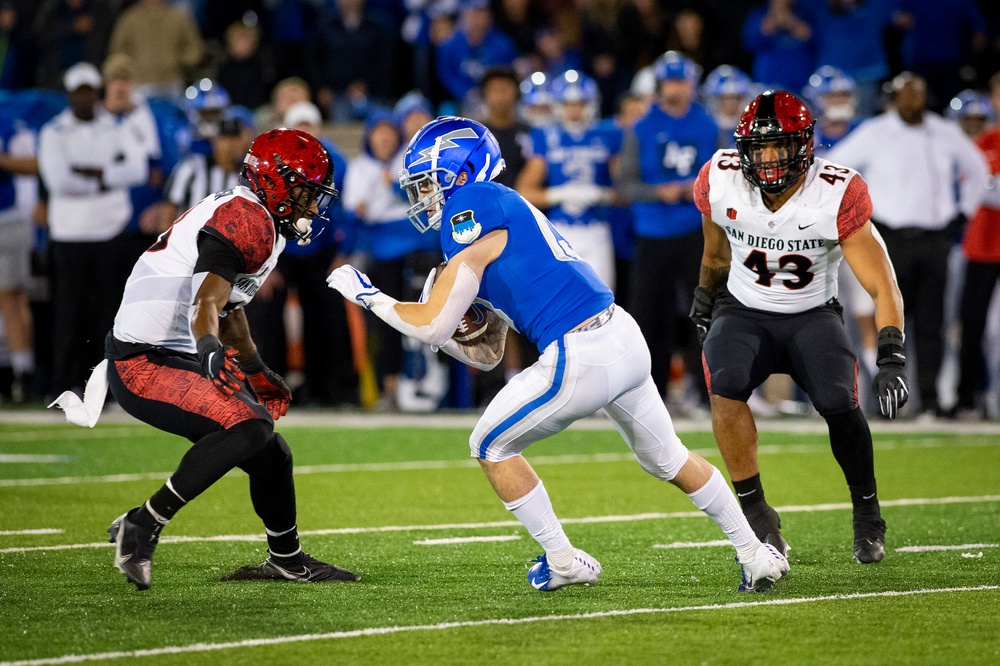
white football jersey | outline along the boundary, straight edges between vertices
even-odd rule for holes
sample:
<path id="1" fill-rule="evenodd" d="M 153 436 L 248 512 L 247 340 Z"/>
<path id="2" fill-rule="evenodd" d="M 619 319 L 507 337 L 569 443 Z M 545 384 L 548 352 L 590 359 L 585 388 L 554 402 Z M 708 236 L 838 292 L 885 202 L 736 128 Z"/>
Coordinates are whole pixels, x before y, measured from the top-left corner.
<path id="1" fill-rule="evenodd" d="M 738 151 L 721 149 L 702 167 L 695 185 L 695 197 L 699 210 L 724 230 L 730 242 L 732 259 L 727 288 L 746 307 L 777 313 L 797 313 L 819 306 L 837 296 L 838 267 L 842 257 L 840 242 L 859 230 L 871 217 L 871 203 L 866 184 L 857 171 L 818 158 L 806 174 L 804 183 L 779 210 L 772 212 L 765 205 L 758 189 L 742 175 Z"/>
<path id="2" fill-rule="evenodd" d="M 196 353 L 196 344 L 190 325 L 195 295 L 208 273 L 193 274 L 198 257 L 198 235 L 204 227 L 231 243 L 245 258 L 246 271 L 235 278 L 227 309 L 239 308 L 248 304 L 276 264 L 285 244 L 285 238 L 276 233 L 272 218 L 250 189 L 241 186 L 205 198 L 180 217 L 138 260 L 128 280 L 114 326 L 114 336 L 121 341 L 161 346 L 179 352 Z"/>

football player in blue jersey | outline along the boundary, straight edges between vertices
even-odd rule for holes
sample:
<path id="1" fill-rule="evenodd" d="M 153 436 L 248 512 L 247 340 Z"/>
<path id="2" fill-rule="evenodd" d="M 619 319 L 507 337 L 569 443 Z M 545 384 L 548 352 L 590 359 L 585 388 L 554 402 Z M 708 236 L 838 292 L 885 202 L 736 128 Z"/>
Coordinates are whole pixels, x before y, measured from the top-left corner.
<path id="1" fill-rule="evenodd" d="M 549 86 L 548 78 L 544 72 L 536 71 L 520 83 L 521 99 L 521 116 L 525 123 L 533 127 L 544 127 L 554 122 L 553 99 Z"/>
<path id="2" fill-rule="evenodd" d="M 443 116 L 425 126 L 410 142 L 399 181 L 411 201 L 409 216 L 420 231 L 438 230 L 446 264 L 429 274 L 420 303 L 401 303 L 383 293 L 362 273 L 348 264 L 335 270 L 326 282 L 406 335 L 437 347 L 462 362 L 482 370 L 497 366 L 503 355 L 507 328 L 512 325 L 534 343 L 542 354 L 537 362 L 513 378 L 490 403 L 470 436 L 470 448 L 501 500 L 544 549 L 527 574 L 535 589 L 550 591 L 567 585 L 595 583 L 603 569 L 595 558 L 571 544 L 555 514 L 544 486 L 521 453 L 530 444 L 560 432 L 573 422 L 602 409 L 616 425 L 645 471 L 680 488 L 720 526 L 735 546 L 743 574 L 740 590 L 759 591 L 771 587 L 789 568 L 783 554 L 756 539 L 719 470 L 683 446 L 650 376 L 650 354 L 636 323 L 625 310 L 614 306 L 612 294 L 539 210 L 514 191 L 493 181 L 505 166 L 494 136 L 482 124 L 463 118 Z M 486 325 L 472 344 L 460 344 L 453 335 L 472 304 L 485 308 Z"/>
<path id="3" fill-rule="evenodd" d="M 574 70 L 568 70 L 550 84 L 559 123 L 532 130 L 532 154 L 516 183 L 516 188 L 529 203 L 544 210 L 552 224 L 586 262 L 593 267 L 603 282 L 614 290 L 615 284 L 614 249 L 611 234 L 608 205 L 614 196 L 611 177 L 611 164 L 621 146 L 622 131 L 610 123 L 601 123 L 596 120 L 600 102 L 597 85 L 591 78 Z"/>

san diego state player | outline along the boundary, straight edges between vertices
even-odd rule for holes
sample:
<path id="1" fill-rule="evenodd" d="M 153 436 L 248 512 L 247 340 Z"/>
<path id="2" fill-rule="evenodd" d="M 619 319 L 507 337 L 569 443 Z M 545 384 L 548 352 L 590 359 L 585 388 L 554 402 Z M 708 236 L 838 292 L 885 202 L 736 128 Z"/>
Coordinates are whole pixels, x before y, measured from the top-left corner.
<path id="1" fill-rule="evenodd" d="M 182 436 L 193 442 L 175 472 L 149 500 L 116 519 L 109 530 L 116 547 L 115 566 L 142 591 L 151 585 L 151 559 L 162 527 L 182 508 L 236 466 L 249 474 L 251 501 L 265 528 L 270 556 L 263 569 L 284 579 L 303 581 L 358 580 L 357 575 L 318 560 L 301 551 L 298 541 L 291 451 L 281 435 L 273 431 L 273 421 L 286 413 L 292 395 L 282 379 L 264 365 L 250 336 L 243 307 L 248 304 L 276 264 L 288 238 L 308 242 L 312 224 L 337 193 L 333 186 L 333 167 L 327 152 L 315 138 L 299 130 L 277 129 L 257 137 L 244 159 L 244 185 L 208 196 L 185 213 L 141 257 L 132 271 L 106 347 L 109 386 L 117 402 L 131 415 L 162 430 Z"/>
<path id="2" fill-rule="evenodd" d="M 787 552 L 777 513 L 766 504 L 759 473 L 755 422 L 745 400 L 771 373 L 789 373 L 805 391 L 828 424 L 832 449 L 849 485 L 853 506 L 854 558 L 863 564 L 883 560 L 885 524 L 880 517 L 870 431 L 857 399 L 857 361 L 850 347 L 837 297 L 837 268 L 843 256 L 874 302 L 878 334 L 878 372 L 872 384 L 883 415 L 893 419 L 908 397 L 903 351 L 903 307 L 894 272 L 883 243 L 869 220 L 872 207 L 866 184 L 858 172 L 813 156 L 813 118 L 804 104 L 791 93 L 767 91 L 759 96 L 744 110 L 735 133 L 738 151 L 720 150 L 701 169 L 695 185 L 695 200 L 703 215 L 704 253 L 691 316 L 704 343 L 703 358 L 710 393 L 714 433 L 743 509 L 759 538 Z"/>

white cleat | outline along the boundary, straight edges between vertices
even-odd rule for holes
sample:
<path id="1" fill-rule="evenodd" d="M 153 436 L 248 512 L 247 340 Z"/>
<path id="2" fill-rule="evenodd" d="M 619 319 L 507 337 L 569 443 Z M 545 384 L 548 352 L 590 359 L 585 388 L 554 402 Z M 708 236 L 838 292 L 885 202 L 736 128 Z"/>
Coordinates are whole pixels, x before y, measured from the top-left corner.
<path id="1" fill-rule="evenodd" d="M 762 592 L 770 589 L 785 574 L 790 570 L 790 566 L 785 556 L 769 543 L 762 543 L 756 552 L 753 560 L 746 562 L 740 562 L 742 569 L 742 581 L 737 591 L 742 592 Z"/>
<path id="2" fill-rule="evenodd" d="M 564 586 L 577 584 L 589 585 L 598 581 L 599 576 L 602 572 L 602 568 L 599 562 L 581 549 L 576 549 L 576 553 L 571 564 L 568 572 L 563 573 L 557 572 L 551 568 L 544 554 L 531 561 L 535 564 L 528 570 L 528 580 L 535 589 L 542 591 L 553 591 Z"/>

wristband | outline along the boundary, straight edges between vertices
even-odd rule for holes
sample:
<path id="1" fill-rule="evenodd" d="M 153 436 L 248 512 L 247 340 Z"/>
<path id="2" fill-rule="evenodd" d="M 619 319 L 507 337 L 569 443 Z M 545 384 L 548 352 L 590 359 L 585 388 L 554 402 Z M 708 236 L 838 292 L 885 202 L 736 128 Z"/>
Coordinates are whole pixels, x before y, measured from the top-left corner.
<path id="1" fill-rule="evenodd" d="M 196 345 L 197 352 L 199 356 L 203 356 L 211 352 L 221 349 L 223 345 L 220 339 L 216 336 L 212 334 L 205 334 L 198 339 Z"/>
<path id="2" fill-rule="evenodd" d="M 892 364 L 905 365 L 906 359 L 904 353 L 904 337 L 902 332 L 894 326 L 886 326 L 879 331 L 877 341 L 877 358 L 876 365 L 880 367 L 886 364 Z"/>

